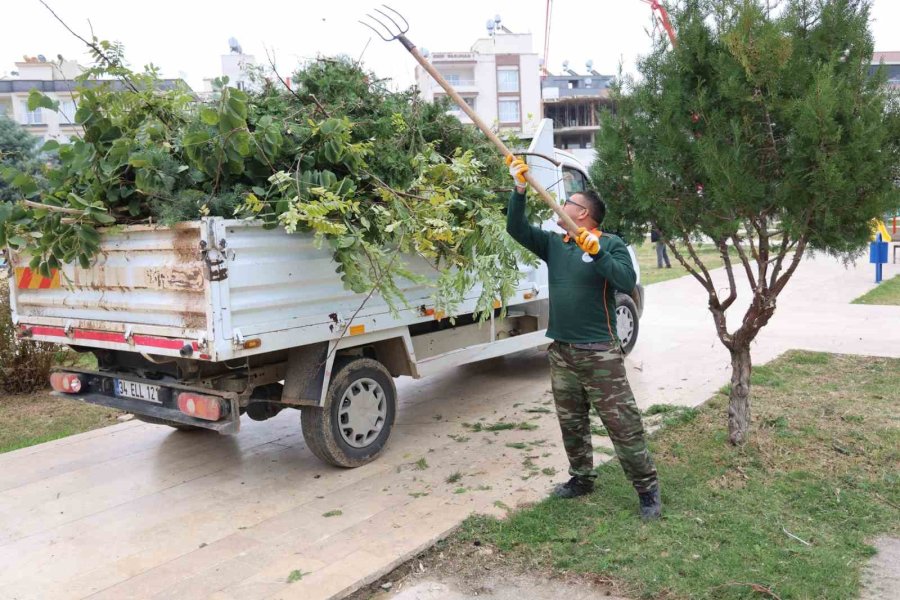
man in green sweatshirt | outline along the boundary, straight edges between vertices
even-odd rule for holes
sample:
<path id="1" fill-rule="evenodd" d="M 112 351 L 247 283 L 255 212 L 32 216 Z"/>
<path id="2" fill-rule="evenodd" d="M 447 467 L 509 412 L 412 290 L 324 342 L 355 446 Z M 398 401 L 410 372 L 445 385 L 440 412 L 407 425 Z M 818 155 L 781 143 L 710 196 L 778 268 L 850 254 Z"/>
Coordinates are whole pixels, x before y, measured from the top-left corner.
<path id="1" fill-rule="evenodd" d="M 640 413 L 627 379 L 621 345 L 616 335 L 616 289 L 628 293 L 636 286 L 636 276 L 629 253 L 622 239 L 598 230 L 605 215 L 605 206 L 597 193 L 590 190 L 573 194 L 565 203 L 563 209 L 579 227 L 576 237 L 562 236 L 530 225 L 525 218 L 525 173 L 529 168 L 521 159 L 507 159 L 516 188 L 508 202 L 507 231 L 514 239 L 548 264 L 550 314 L 547 336 L 554 340 L 549 349 L 552 388 L 565 449 L 569 460 L 571 480 L 554 488 L 554 495 L 565 499 L 592 493 L 597 475 L 594 470 L 589 415 L 592 406 L 597 411 L 611 439 L 623 470 L 636 489 L 642 518 L 651 519 L 660 517 L 661 506 L 657 473 L 648 450 Z"/>

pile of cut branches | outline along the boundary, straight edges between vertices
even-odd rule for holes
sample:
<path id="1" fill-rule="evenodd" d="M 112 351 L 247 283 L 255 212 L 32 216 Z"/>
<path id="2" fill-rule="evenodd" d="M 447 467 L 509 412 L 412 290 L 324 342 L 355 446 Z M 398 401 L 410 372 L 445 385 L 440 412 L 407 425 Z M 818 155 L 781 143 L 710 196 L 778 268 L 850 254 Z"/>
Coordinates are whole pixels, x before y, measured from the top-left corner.
<path id="1" fill-rule="evenodd" d="M 530 260 L 504 232 L 505 194 L 494 191 L 505 185 L 502 162 L 480 134 L 447 114 L 446 104 L 421 102 L 414 89 L 397 92 L 350 60 L 323 58 L 309 62 L 292 75 L 292 87 L 275 74 L 257 73 L 255 91 L 241 91 L 221 80 L 210 98 L 202 102 L 187 88 L 161 80 L 153 65 L 138 73 L 127 68 L 121 44 L 93 40 L 96 64 L 77 79 L 75 122 L 83 127 L 83 137 L 62 145 L 51 140 L 42 149 L 55 157 L 39 181 L 25 172 L 6 169 L 3 177 L 18 191 L 21 201 L 0 206 L 0 243 L 32 255 L 31 266 L 46 275 L 65 263 L 76 262 L 88 269 L 99 248 L 101 228 L 140 223 L 168 224 L 210 216 L 257 219 L 290 232 L 311 232 L 320 243 L 330 245 L 345 286 L 359 293 L 377 291 L 394 307 L 400 306 L 402 279 L 417 280 L 397 256 L 414 253 L 429 261 L 440 274 L 435 285 L 435 301 L 450 313 L 475 283 L 484 286 L 477 310 L 489 311 L 495 299 L 507 300 L 518 279 L 517 264 Z M 29 97 L 30 108 L 59 109 L 56 101 L 34 90 Z"/>

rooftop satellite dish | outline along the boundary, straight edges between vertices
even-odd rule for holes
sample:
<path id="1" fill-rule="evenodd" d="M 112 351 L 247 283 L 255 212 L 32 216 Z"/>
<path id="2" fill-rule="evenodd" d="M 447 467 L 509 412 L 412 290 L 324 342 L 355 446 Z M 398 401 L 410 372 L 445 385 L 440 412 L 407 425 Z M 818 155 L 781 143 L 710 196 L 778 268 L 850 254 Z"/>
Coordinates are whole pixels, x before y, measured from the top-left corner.
<path id="1" fill-rule="evenodd" d="M 238 41 L 235 37 L 230 37 L 228 40 L 229 47 L 231 52 L 239 54 L 243 54 L 242 49 Z"/>
<path id="2" fill-rule="evenodd" d="M 486 27 L 490 33 L 495 29 L 495 24 L 493 20 L 492 19 L 488 19 L 486 23 Z"/>
<path id="3" fill-rule="evenodd" d="M 568 70 L 569 66 L 569 62 L 568 60 L 564 60 L 562 64 L 563 71 L 564 70 Z"/>
<path id="4" fill-rule="evenodd" d="M 431 53 L 430 52 L 427 48 L 422 48 L 421 51 L 421 53 L 426 59 L 430 57 Z"/>
<path id="5" fill-rule="evenodd" d="M 593 62 L 592 59 L 588 59 L 585 64 L 588 71 L 590 71 L 591 70 L 593 66 Z"/>
<path id="6" fill-rule="evenodd" d="M 494 22 L 499 26 L 499 25 L 501 22 L 501 16 L 498 14 L 496 14 L 494 18 Z"/>
<path id="7" fill-rule="evenodd" d="M 40 54 L 38 55 L 37 56 L 38 62 L 43 63 L 47 62 L 46 58 L 44 55 Z"/>

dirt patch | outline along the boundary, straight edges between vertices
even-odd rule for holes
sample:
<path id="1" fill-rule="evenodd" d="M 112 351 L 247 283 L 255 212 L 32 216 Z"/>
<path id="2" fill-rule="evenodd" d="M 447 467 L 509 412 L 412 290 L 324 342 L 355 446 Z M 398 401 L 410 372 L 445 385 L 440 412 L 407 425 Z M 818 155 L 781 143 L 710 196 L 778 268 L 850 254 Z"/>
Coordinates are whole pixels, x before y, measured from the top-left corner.
<path id="1" fill-rule="evenodd" d="M 622 600 L 620 587 L 613 581 L 595 574 L 578 574 L 548 571 L 519 557 L 507 555 L 494 546 L 478 541 L 464 541 L 451 537 L 405 563 L 377 581 L 348 596 L 349 600 L 383 599 L 412 600 L 458 600 L 486 596 L 499 600 L 553 600 L 560 598 L 592 600 L 593 599 Z"/>

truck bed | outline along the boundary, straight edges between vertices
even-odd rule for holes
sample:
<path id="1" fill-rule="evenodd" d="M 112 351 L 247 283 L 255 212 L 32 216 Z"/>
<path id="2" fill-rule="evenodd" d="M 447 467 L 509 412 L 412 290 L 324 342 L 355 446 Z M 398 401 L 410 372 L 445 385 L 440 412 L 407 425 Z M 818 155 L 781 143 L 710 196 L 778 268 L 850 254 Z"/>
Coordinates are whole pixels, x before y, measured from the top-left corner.
<path id="1" fill-rule="evenodd" d="M 211 217 L 170 227 L 141 225 L 115 228 L 103 233 L 100 254 L 89 270 L 67 264 L 49 279 L 28 270 L 28 257 L 11 257 L 15 277 L 10 286 L 14 320 L 24 336 L 43 341 L 213 361 L 223 361 L 326 341 L 435 319 L 430 287 L 408 283 L 402 288 L 408 305 L 393 315 L 379 295 L 356 294 L 344 288 L 328 245 L 318 248 L 311 234 L 286 234 L 282 229 L 265 229 L 261 223 Z M 546 297 L 546 272 L 526 271 L 512 305 Z M 406 267 L 429 278 L 438 274 L 420 259 L 407 256 Z M 460 312 L 472 312 L 479 290 L 473 288 Z"/>

